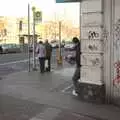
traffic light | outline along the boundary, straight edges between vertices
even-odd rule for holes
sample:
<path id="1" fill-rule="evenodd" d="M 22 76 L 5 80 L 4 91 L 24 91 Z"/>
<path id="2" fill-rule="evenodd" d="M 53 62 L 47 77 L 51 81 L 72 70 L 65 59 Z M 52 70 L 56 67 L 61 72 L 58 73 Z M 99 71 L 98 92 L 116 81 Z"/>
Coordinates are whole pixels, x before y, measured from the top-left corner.
<path id="1" fill-rule="evenodd" d="M 19 31 L 22 31 L 22 27 L 23 21 L 21 19 L 19 22 Z"/>

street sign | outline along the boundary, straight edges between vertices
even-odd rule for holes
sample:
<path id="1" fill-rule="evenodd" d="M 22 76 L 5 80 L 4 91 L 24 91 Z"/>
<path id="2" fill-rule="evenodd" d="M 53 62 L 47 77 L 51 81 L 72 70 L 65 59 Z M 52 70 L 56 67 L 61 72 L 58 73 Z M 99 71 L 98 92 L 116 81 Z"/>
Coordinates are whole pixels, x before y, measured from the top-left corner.
<path id="1" fill-rule="evenodd" d="M 40 11 L 36 11 L 35 14 L 35 21 L 40 22 L 42 22 L 42 12 Z"/>
<path id="2" fill-rule="evenodd" d="M 61 3 L 74 2 L 81 2 L 81 0 L 56 0 L 56 3 Z"/>

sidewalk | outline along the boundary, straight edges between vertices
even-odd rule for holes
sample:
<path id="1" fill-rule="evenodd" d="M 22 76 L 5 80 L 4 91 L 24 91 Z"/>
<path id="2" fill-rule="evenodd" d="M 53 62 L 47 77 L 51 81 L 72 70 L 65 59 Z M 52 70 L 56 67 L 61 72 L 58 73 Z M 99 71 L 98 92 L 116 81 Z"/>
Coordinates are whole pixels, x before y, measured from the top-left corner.
<path id="1" fill-rule="evenodd" d="M 119 120 L 120 118 L 120 108 L 118 108 L 112 105 L 103 105 L 105 104 L 98 105 L 90 103 L 88 103 L 78 100 L 76 97 L 72 96 L 71 92 L 65 92 L 72 87 L 72 83 L 71 78 L 73 74 L 74 70 L 74 68 L 64 68 L 64 67 L 59 69 L 55 69 L 50 73 L 46 73 L 42 75 L 38 72 L 40 71 L 34 72 L 21 72 L 9 75 L 7 77 L 0 81 L 0 96 L 3 100 L 0 100 L 0 105 L 2 105 L 2 107 L 0 107 L 0 120 Z M 19 110 L 23 112 L 15 112 L 15 111 Z M 5 112 L 3 116 L 1 111 Z M 12 110 L 14 107 L 14 111 L 13 113 Z M 15 118 L 11 117 L 11 116 L 15 116 L 13 117 Z M 16 119 L 15 117 L 16 115 L 17 117 Z M 24 112 L 27 111 L 29 112 Z"/>

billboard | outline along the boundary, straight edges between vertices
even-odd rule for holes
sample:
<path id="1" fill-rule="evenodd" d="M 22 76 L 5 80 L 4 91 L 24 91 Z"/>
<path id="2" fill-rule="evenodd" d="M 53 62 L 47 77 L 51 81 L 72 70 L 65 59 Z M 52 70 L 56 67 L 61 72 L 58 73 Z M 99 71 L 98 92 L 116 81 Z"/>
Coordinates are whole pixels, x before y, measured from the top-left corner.
<path id="1" fill-rule="evenodd" d="M 56 0 L 56 3 L 61 3 L 74 2 L 80 2 L 82 0 Z"/>

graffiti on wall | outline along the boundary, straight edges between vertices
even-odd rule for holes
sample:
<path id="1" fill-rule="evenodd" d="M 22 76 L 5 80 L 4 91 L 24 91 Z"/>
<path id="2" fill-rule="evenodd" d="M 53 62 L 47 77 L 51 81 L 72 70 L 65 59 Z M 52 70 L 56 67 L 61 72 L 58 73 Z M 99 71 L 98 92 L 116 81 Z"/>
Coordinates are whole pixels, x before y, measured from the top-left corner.
<path id="1" fill-rule="evenodd" d="M 98 48 L 94 43 L 93 45 L 89 44 L 88 47 L 91 51 L 97 51 L 98 49 Z"/>
<path id="2" fill-rule="evenodd" d="M 93 66 L 99 65 L 100 63 L 100 62 L 99 58 L 96 58 L 91 60 Z"/>
<path id="3" fill-rule="evenodd" d="M 82 56 L 82 60 L 83 64 L 88 65 L 97 66 L 101 65 L 101 62 L 100 57 L 92 55 L 93 56 L 83 55 Z"/>
<path id="4" fill-rule="evenodd" d="M 99 33 L 98 33 L 94 31 L 89 31 L 88 34 L 88 39 L 90 40 L 93 39 L 91 40 L 98 38 L 99 37 Z"/>
<path id="5" fill-rule="evenodd" d="M 115 84 L 119 84 L 120 82 L 120 20 L 119 18 L 114 26 L 114 60 L 118 62 L 115 62 L 114 64 L 115 72 L 115 76 L 113 82 L 114 86 Z"/>
<path id="6" fill-rule="evenodd" d="M 98 33 L 94 31 L 89 31 L 88 34 L 88 39 L 91 40 L 97 39 L 99 37 L 99 33 Z M 89 44 L 88 46 L 89 50 L 93 51 L 97 51 L 98 49 L 98 47 L 94 44 Z"/>
<path id="7" fill-rule="evenodd" d="M 117 84 L 115 83 L 119 84 L 120 82 L 120 61 L 119 61 L 114 64 L 116 72 L 116 75 L 113 81 L 113 85 Z"/>
<path id="8" fill-rule="evenodd" d="M 120 20 L 119 18 L 114 27 L 114 46 L 117 50 L 120 46 Z"/>

